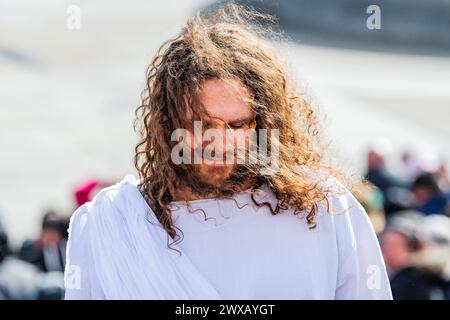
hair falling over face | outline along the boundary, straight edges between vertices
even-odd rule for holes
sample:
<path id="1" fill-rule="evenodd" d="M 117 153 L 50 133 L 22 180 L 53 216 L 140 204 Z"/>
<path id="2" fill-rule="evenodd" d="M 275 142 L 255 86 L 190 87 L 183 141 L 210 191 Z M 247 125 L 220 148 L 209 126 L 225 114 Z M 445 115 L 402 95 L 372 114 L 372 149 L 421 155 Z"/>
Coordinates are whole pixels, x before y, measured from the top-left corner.
<path id="1" fill-rule="evenodd" d="M 254 181 L 252 189 L 256 190 L 265 183 L 274 193 L 279 202 L 274 209 L 269 203 L 255 203 L 260 206 L 268 206 L 273 214 L 280 214 L 288 208 L 292 208 L 295 214 L 304 214 L 311 229 L 316 226 L 315 216 L 318 203 L 327 200 L 327 193 L 332 190 L 325 190 L 324 183 L 331 176 L 339 178 L 343 182 L 349 181 L 344 174 L 333 168 L 324 161 L 324 144 L 316 114 L 307 99 L 301 95 L 290 80 L 269 44 L 270 37 L 278 37 L 269 26 L 274 24 L 274 18 L 234 4 L 228 4 L 209 15 L 199 13 L 188 22 L 177 37 L 164 43 L 150 64 L 146 74 L 146 86 L 142 95 L 142 101 L 136 112 L 135 127 L 140 136 L 135 155 L 135 165 L 141 180 L 140 191 L 171 238 L 176 241 L 180 239 L 171 217 L 169 206 L 177 189 L 187 187 L 195 194 L 211 194 L 220 197 L 231 197 L 234 193 L 242 191 L 242 181 Z M 256 121 L 256 129 L 278 129 L 278 170 L 272 174 L 262 174 L 264 164 L 238 165 L 232 174 L 218 186 L 202 182 L 190 165 L 176 165 L 171 160 L 171 151 L 175 142 L 171 141 L 171 133 L 178 128 L 189 128 L 187 113 L 193 116 L 189 119 L 203 119 L 207 114 L 198 97 L 205 82 L 212 79 L 229 81 L 238 79 L 249 91 L 252 98 L 251 105 Z"/>

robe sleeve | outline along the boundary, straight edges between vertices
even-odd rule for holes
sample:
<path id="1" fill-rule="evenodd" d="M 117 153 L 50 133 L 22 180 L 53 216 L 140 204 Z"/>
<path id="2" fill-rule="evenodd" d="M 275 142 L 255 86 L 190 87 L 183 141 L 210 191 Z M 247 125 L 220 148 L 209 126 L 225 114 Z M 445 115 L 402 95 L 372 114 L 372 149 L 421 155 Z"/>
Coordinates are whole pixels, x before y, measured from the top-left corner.
<path id="1" fill-rule="evenodd" d="M 75 300 L 92 299 L 91 290 L 91 285 L 89 279 L 89 237 L 87 228 L 85 228 L 88 216 L 88 203 L 78 208 L 74 213 L 71 218 L 69 226 L 69 237 L 66 252 L 66 263 L 64 276 L 65 288 L 65 300 Z"/>
<path id="2" fill-rule="evenodd" d="M 336 230 L 336 238 L 338 246 L 338 274 L 335 295 L 335 299 L 375 300 L 391 300 L 392 296 L 388 277 L 377 237 L 365 209 L 347 189 L 342 195 L 331 198 L 331 207 Z"/>

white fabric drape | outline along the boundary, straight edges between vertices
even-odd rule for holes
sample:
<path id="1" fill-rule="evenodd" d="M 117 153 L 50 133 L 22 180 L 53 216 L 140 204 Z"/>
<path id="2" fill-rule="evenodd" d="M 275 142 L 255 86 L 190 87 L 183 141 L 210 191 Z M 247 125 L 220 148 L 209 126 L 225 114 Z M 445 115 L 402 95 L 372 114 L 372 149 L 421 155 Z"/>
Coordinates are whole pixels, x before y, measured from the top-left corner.
<path id="1" fill-rule="evenodd" d="M 130 175 L 119 183 L 103 190 L 91 202 L 84 205 L 75 212 L 70 222 L 65 275 L 66 289 L 66 299 L 316 299 L 392 299 L 389 282 L 377 238 L 364 209 L 347 189 L 340 195 L 329 195 L 331 214 L 321 205 L 316 216 L 318 227 L 310 231 L 304 219 L 294 216 L 290 210 L 274 217 L 267 208 L 254 208 L 241 205 L 252 201 L 247 193 L 238 194 L 234 197 L 242 209 L 238 209 L 233 200 L 209 199 L 193 201 L 193 206 L 201 208 L 211 219 L 204 221 L 186 210 L 185 205 L 177 204 L 178 210 L 174 211 L 174 221 L 186 236 L 181 243 L 170 245 L 182 254 L 168 248 L 167 234 L 137 188 L 138 180 Z M 276 204 L 276 198 L 268 187 L 257 196 L 260 203 L 264 201 Z M 331 185 L 340 185 L 336 180 L 330 180 Z"/>
<path id="2" fill-rule="evenodd" d="M 167 234 L 135 186 L 136 180 L 131 174 L 117 185 L 102 190 L 93 201 L 81 206 L 72 216 L 70 226 L 65 278 L 66 284 L 66 299 L 221 299 L 216 291 L 193 266 L 186 255 L 167 248 Z M 71 256 L 89 255 L 78 261 L 71 261 Z M 175 244 L 171 247 L 181 251 Z M 70 250 L 82 251 L 77 253 Z"/>

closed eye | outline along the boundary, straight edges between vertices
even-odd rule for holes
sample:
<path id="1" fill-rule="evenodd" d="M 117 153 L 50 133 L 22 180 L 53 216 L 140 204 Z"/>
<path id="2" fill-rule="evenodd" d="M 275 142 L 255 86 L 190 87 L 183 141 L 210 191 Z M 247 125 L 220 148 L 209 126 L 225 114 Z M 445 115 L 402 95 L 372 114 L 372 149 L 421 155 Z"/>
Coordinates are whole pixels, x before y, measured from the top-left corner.
<path id="1" fill-rule="evenodd" d="M 231 123 L 229 124 L 228 124 L 231 129 L 237 129 L 242 128 L 244 127 L 245 123 Z"/>
<path id="2" fill-rule="evenodd" d="M 238 121 L 228 123 L 228 125 L 231 129 L 235 129 L 246 128 L 252 126 L 253 122 L 254 122 L 254 118 L 252 116 L 252 118 L 240 120 Z"/>

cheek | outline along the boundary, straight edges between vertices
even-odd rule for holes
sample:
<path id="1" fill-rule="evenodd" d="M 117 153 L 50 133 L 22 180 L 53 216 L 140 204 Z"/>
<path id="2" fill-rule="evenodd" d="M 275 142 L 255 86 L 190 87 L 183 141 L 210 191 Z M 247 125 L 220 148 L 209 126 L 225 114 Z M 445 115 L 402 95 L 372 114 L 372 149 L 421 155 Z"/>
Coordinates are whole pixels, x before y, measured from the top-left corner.
<path id="1" fill-rule="evenodd" d="M 429 194 L 427 190 L 421 188 L 416 190 L 415 189 L 414 193 L 413 193 L 417 201 L 422 202 L 420 201 L 425 201 L 429 196 Z"/>
<path id="2" fill-rule="evenodd" d="M 194 149 L 198 148 L 202 146 L 202 139 L 201 135 L 193 135 L 195 134 L 191 131 L 188 131 L 186 137 L 186 144 L 189 148 Z"/>
<path id="3" fill-rule="evenodd" d="M 390 241 L 383 246 L 383 252 L 388 261 L 392 264 L 402 263 L 404 260 L 408 255 L 408 250 L 407 248 L 402 241 Z"/>
<path id="4" fill-rule="evenodd" d="M 384 239 L 381 246 L 384 254 L 387 258 L 391 258 L 396 257 L 394 256 L 398 254 L 398 249 L 399 247 L 397 241 L 388 237 L 389 238 Z"/>
<path id="5" fill-rule="evenodd" d="M 236 130 L 233 135 L 233 138 L 234 146 L 237 146 L 239 148 L 243 148 L 248 149 L 250 145 L 251 141 L 256 142 L 254 138 L 252 138 L 252 133 L 254 133 L 254 130 L 250 129 L 243 129 L 239 130 Z"/>

